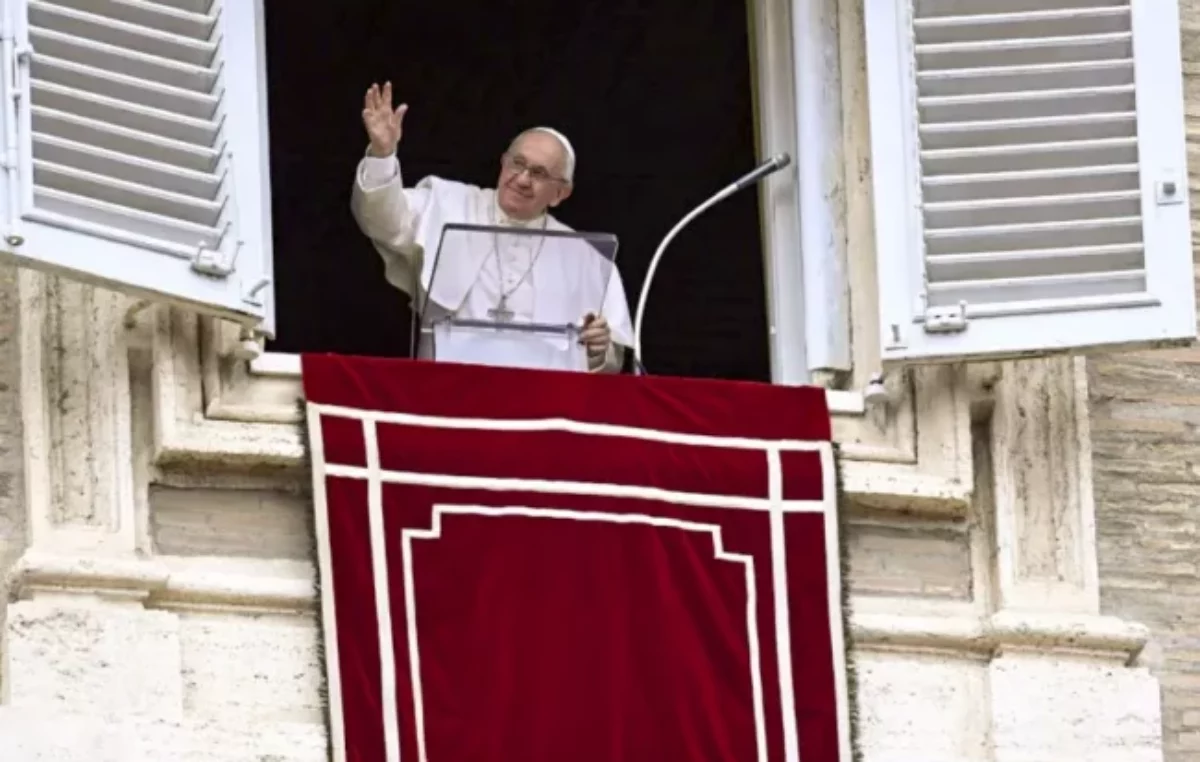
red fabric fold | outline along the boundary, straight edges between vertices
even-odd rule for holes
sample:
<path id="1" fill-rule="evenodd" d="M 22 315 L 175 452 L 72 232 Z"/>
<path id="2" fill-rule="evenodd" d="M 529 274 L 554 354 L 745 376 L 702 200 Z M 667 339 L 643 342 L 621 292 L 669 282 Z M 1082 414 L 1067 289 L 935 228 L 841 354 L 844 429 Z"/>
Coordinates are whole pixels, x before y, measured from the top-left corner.
<path id="1" fill-rule="evenodd" d="M 662 431 L 728 437 L 830 441 L 831 427 L 824 390 L 813 387 L 785 387 L 746 382 L 734 382 L 663 377 L 533 371 L 418 361 L 311 354 L 302 357 L 305 398 L 310 402 L 393 412 L 465 418 L 510 419 L 565 418 L 577 421 L 640 427 L 649 424 Z"/>

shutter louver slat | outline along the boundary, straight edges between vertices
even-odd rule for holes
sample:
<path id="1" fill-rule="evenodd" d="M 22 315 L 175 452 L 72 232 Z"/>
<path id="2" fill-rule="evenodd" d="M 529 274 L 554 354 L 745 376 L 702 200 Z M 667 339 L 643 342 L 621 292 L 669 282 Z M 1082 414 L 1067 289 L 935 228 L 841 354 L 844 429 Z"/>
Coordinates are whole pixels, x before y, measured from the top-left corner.
<path id="1" fill-rule="evenodd" d="M 212 0 L 169 4 L 112 0 L 29 0 L 30 77 L 34 207 L 139 238 L 155 240 L 181 257 L 220 242 L 225 228 L 229 175 L 222 160 L 221 71 Z"/>
<path id="2" fill-rule="evenodd" d="M 940 229 L 984 225 L 1056 222 L 1065 216 L 1081 218 L 1135 216 L 1140 213 L 1141 194 L 1136 191 L 1116 191 L 1105 193 L 1067 194 L 1055 196 L 1039 196 L 931 204 L 927 203 L 925 207 L 927 223 Z"/>
<path id="3" fill-rule="evenodd" d="M 935 19 L 941 16 L 994 15 L 998 6 L 994 0 L 986 0 L 982 2 L 964 2 L 964 0 L 916 0 L 922 18 Z M 1053 4 L 1057 9 L 1103 8 L 1116 7 L 1128 5 L 1128 0 L 1055 0 Z M 1009 12 L 1015 13 L 1046 10 L 1047 0 L 1004 0 L 1003 8 Z"/>
<path id="4" fill-rule="evenodd" d="M 94 44 L 87 40 L 45 29 L 31 27 L 30 34 L 31 43 L 40 56 L 72 63 L 87 68 L 108 71 L 121 71 L 135 79 L 143 80 L 174 88 L 202 93 L 211 92 L 218 73 L 212 70 L 177 62 L 164 58 L 139 54 L 135 52 L 108 45 Z"/>
<path id="5" fill-rule="evenodd" d="M 1128 10 L 1118 6 L 1111 8 L 1062 8 L 996 13 L 916 18 L 914 25 L 922 42 L 933 44 L 960 44 L 971 41 L 1004 44 L 1011 40 L 1053 37 L 1085 38 L 1090 36 L 1113 34 L 1123 35 L 1129 33 Z M 1003 5 L 998 3 L 993 8 L 1003 11 Z"/>
<path id="6" fill-rule="evenodd" d="M 212 0 L 141 0 L 141 4 L 161 7 L 162 9 L 195 14 L 204 14 L 212 4 Z"/>
<path id="7" fill-rule="evenodd" d="M 114 22 L 124 22 L 134 27 L 169 33 L 193 40 L 206 40 L 210 38 L 215 22 L 214 17 L 206 12 L 208 3 L 199 3 L 202 11 L 192 12 L 142 0 L 108 0 L 100 5 L 94 0 L 54 0 L 54 4 L 62 14 L 74 10 L 91 15 L 98 7 L 103 9 L 103 17 Z"/>
<path id="8" fill-rule="evenodd" d="M 1143 252 L 1142 244 L 1091 245 L 1057 249 L 1035 249 L 1011 251 L 997 254 L 982 262 L 970 255 L 936 255 L 928 258 L 928 269 L 939 273 L 939 280 L 952 281 L 983 280 L 991 278 L 1002 279 L 1010 272 L 1009 263 L 1020 262 L 1022 270 L 1033 276 L 1061 274 L 1073 274 L 1092 271 L 1121 271 L 1138 269 Z"/>
<path id="9" fill-rule="evenodd" d="M 1027 144 L 1064 140 L 1075 140 L 1120 137 L 1128 134 L 1131 129 L 1136 129 L 1136 111 L 1073 115 L 1062 115 L 1046 117 L 1001 119 L 972 122 L 953 122 L 923 126 L 921 133 L 922 145 L 928 149 L 964 147 L 1001 144 L 1009 140 Z"/>
<path id="10" fill-rule="evenodd" d="M 1131 9 L 1128 3 L 1068 2 L 984 4 L 963 0 L 917 0 L 913 21 L 916 92 L 928 309 L 967 303 L 970 315 L 1026 309 L 1040 301 L 1066 308 L 1073 299 L 1088 305 L 1098 298 L 1137 297 L 1148 289 L 1144 254 Z"/>
<path id="11" fill-rule="evenodd" d="M 927 234 L 927 256 L 947 254 L 972 254 L 978 261 L 987 262 L 991 255 L 1032 248 L 1062 248 L 1078 245 L 1090 246 L 1114 243 L 1140 243 L 1140 217 L 1133 217 L 1086 220 L 1073 220 L 1039 223 L 948 228 L 932 231 Z"/>
<path id="12" fill-rule="evenodd" d="M 211 247 L 219 246 L 222 231 L 203 225 L 194 224 L 172 217 L 168 217 L 67 192 L 48 187 L 40 187 L 34 195 L 39 207 L 58 215 L 82 221 L 96 233 L 102 235 L 105 228 L 111 226 L 114 216 L 121 219 L 121 229 L 146 239 L 168 241 L 188 247 L 200 244 Z"/>
<path id="13" fill-rule="evenodd" d="M 1112 86 L 1132 84 L 1132 59 L 1117 59 L 1116 60 L 1058 64 L 1043 64 L 1027 66 L 997 67 L 990 69 L 968 69 L 927 72 L 921 78 L 922 91 L 931 96 L 969 95 L 983 90 L 1017 93 L 1035 88 L 1042 90 L 1067 89 L 1082 75 L 1087 76 L 1095 85 Z"/>
<path id="14" fill-rule="evenodd" d="M 104 149 L 100 147 L 43 134 L 41 140 L 41 150 L 34 158 L 50 163 L 74 167 L 100 175 L 123 177 L 140 184 L 191 197 L 210 200 L 215 199 L 220 189 L 221 178 L 209 172 L 197 172 L 160 162 Z"/>
<path id="15" fill-rule="evenodd" d="M 31 111 L 34 131 L 44 136 L 53 136 L 76 142 L 90 142 L 99 148 L 146 159 L 160 159 L 170 164 L 199 172 L 212 172 L 221 156 L 219 151 L 168 138 L 152 133 L 129 129 L 110 123 L 84 118 L 72 113 L 35 106 Z"/>
<path id="16" fill-rule="evenodd" d="M 55 59 L 34 53 L 31 67 L 31 72 L 33 84 L 48 83 L 104 95 L 131 105 L 149 107 L 188 117 L 204 120 L 213 118 L 220 101 L 218 96 L 199 93 L 162 84 L 157 82 L 96 69 L 60 59 Z"/>
<path id="17" fill-rule="evenodd" d="M 1114 138 L 1100 141 L 1079 140 L 1059 144 L 1049 143 L 923 152 L 921 156 L 925 171 L 934 177 L 1021 171 L 1051 171 L 1103 166 L 1111 166 L 1110 161 L 1124 166 L 1137 161 L 1137 140 L 1126 138 Z"/>
<path id="18" fill-rule="evenodd" d="M 100 6 L 107 15 L 99 15 L 74 8 L 63 7 L 62 3 L 51 5 L 45 0 L 30 0 L 28 17 L 30 27 L 46 31 L 55 30 L 70 39 L 90 41 L 98 45 L 110 45 L 127 52 L 136 50 L 140 53 L 203 67 L 213 60 L 216 53 L 216 45 L 207 39 L 212 30 L 202 27 L 193 30 L 199 37 L 177 34 L 168 30 L 158 29 L 148 30 L 140 25 L 128 23 L 112 16 L 113 2 Z"/>
<path id="19" fill-rule="evenodd" d="M 932 125 L 955 121 L 979 121 L 1015 118 L 1032 118 L 1092 114 L 1102 111 L 1127 111 L 1136 108 L 1133 85 L 1125 86 L 1069 88 L 964 96 L 926 97 L 919 100 L 922 123 Z"/>
<path id="20" fill-rule="evenodd" d="M 47 82 L 39 82 L 32 85 L 34 108 L 44 107 L 53 110 L 64 111 L 111 126 L 115 129 L 125 128 L 140 132 L 161 136 L 165 139 L 193 145 L 198 150 L 221 150 L 217 142 L 221 123 L 187 117 L 157 108 L 145 106 Z"/>
<path id="21" fill-rule="evenodd" d="M 1138 164 L 1133 163 L 1121 165 L 1070 167 L 1041 170 L 1007 171 L 982 173 L 948 174 L 928 179 L 925 185 L 924 198 L 927 204 L 978 199 L 1017 197 L 1025 193 L 1043 196 L 1059 193 L 1067 194 L 1117 191 L 1129 188 L 1138 178 Z"/>
<path id="22" fill-rule="evenodd" d="M 215 227 L 221 208 L 221 203 L 169 191 L 136 182 L 116 179 L 70 166 L 34 159 L 35 187 L 46 187 L 74 193 L 121 206 L 196 223 Z"/>
<path id="23" fill-rule="evenodd" d="M 948 284 L 930 285 L 930 301 L 936 305 L 954 304 L 961 298 L 975 304 L 992 305 L 1007 302 L 1021 304 L 1029 302 L 1130 295 L 1145 291 L 1145 270 L 1131 270 L 1119 272 L 1096 272 L 1061 274 L 1017 278 L 958 281 Z"/>

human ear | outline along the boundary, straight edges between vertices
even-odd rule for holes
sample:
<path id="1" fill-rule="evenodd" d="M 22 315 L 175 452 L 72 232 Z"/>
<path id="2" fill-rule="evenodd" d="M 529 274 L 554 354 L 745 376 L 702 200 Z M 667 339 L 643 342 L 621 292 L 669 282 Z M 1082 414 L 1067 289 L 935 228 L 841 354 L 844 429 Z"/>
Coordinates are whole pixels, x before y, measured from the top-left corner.
<path id="1" fill-rule="evenodd" d="M 550 205 L 556 207 L 564 201 L 571 195 L 573 188 L 571 185 L 564 185 L 559 190 L 554 201 Z"/>

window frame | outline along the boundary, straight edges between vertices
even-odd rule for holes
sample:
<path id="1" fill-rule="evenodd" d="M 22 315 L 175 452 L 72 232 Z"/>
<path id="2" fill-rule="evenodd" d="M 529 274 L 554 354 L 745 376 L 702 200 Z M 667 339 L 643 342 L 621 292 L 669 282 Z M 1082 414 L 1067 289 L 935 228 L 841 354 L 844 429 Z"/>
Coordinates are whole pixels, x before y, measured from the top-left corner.
<path id="1" fill-rule="evenodd" d="M 246 362 L 244 337 L 235 324 L 173 308 L 158 308 L 154 313 L 155 461 L 163 474 L 214 464 L 257 469 L 268 463 L 285 468 L 304 467 L 299 354 L 266 353 Z M 839 454 L 842 484 L 851 500 L 878 508 L 962 515 L 973 491 L 968 386 L 963 368 L 924 368 L 887 377 L 890 400 L 869 406 L 859 390 L 827 390 Z M 872 202 L 869 173 L 846 172 L 846 226 L 849 233 L 849 278 L 854 295 L 855 369 L 850 389 L 860 389 L 879 360 L 875 331 L 873 230 L 869 224 Z M 869 165 L 869 146 L 865 124 L 865 71 L 857 64 L 842 67 L 846 164 L 851 169 Z M 777 181 L 769 192 L 771 215 L 763 225 L 771 251 L 795 261 L 797 213 L 793 187 Z M 780 48 L 774 48 L 774 58 L 764 54 L 763 29 L 772 30 L 772 43 L 790 54 L 792 42 L 787 0 L 755 0 L 756 71 L 778 59 Z M 788 68 L 760 84 L 759 111 L 763 123 L 773 123 L 776 137 L 795 119 L 793 78 Z M 857 0 L 840 0 L 842 61 L 861 60 L 862 4 Z M 803 337 L 803 321 L 793 321 L 794 336 Z M 798 309 L 802 295 L 792 292 L 790 306 Z M 775 143 L 768 149 L 794 150 L 794 145 Z M 796 345 L 785 348 L 795 360 Z"/>
<path id="2" fill-rule="evenodd" d="M 773 383 L 791 385 L 810 383 L 814 380 L 807 363 L 806 332 L 809 321 L 806 312 L 802 257 L 795 254 L 801 251 L 798 172 L 792 168 L 772 175 L 756 187 L 760 200 L 760 228 L 762 233 L 771 376 Z M 753 57 L 752 70 L 759 154 L 763 158 L 785 153 L 797 157 L 797 101 L 794 30 L 790 3 L 785 0 L 753 0 L 747 20 Z M 266 352 L 250 362 L 251 373 L 269 377 L 299 377 L 300 366 L 298 354 Z M 862 393 L 853 387 L 849 390 L 832 388 L 828 390 L 831 409 L 850 414 L 860 414 L 866 409 Z M 836 268 L 834 291 L 849 293 L 844 268 Z M 840 226 L 844 229 L 844 215 L 837 215 Z"/>

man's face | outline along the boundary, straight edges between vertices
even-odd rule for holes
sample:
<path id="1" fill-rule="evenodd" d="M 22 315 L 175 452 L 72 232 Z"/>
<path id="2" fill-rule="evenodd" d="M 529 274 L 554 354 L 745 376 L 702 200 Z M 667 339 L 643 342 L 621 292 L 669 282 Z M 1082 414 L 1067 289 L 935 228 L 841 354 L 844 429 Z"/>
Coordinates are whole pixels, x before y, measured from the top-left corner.
<path id="1" fill-rule="evenodd" d="M 532 219 L 545 212 L 547 208 L 556 206 L 570 195 L 571 185 L 564 179 L 565 157 L 562 145 L 551 135 L 539 132 L 530 132 L 519 138 L 502 158 L 500 175 L 497 184 L 498 202 L 502 210 L 510 217 L 521 220 Z"/>

